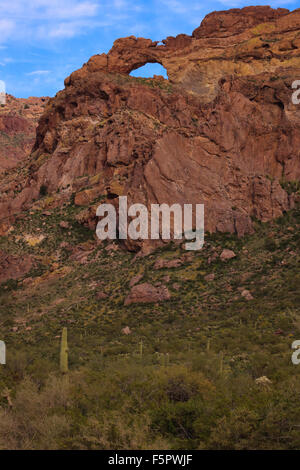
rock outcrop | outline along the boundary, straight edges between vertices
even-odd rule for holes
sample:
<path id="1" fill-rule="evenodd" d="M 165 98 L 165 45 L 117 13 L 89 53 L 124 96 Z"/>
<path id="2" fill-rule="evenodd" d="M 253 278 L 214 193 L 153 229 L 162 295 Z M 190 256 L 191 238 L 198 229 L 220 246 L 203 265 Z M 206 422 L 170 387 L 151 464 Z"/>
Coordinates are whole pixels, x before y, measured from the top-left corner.
<path id="1" fill-rule="evenodd" d="M 6 95 L 6 103 L 0 106 L 0 174 L 9 169 L 13 168 L 24 158 L 29 154 L 34 144 L 36 136 L 36 129 L 38 121 L 42 114 L 48 98 L 44 97 L 39 98 L 33 97 L 26 99 L 15 98 L 11 95 Z"/>
<path id="2" fill-rule="evenodd" d="M 18 279 L 29 273 L 29 271 L 34 267 L 34 261 L 32 257 L 28 255 L 19 256 L 7 254 L 2 250 L 0 250 L 0 284 L 10 279 Z"/>
<path id="3" fill-rule="evenodd" d="M 39 122 L 34 150 L 23 174 L 2 179 L 0 206 L 1 213 L 12 221 L 15 214 L 30 207 L 46 193 L 52 194 L 56 204 L 73 196 L 75 204 L 84 206 L 81 221 L 92 228 L 96 222 L 94 201 L 104 194 L 111 203 L 120 195 L 127 195 L 130 203 L 139 202 L 148 206 L 152 203 L 205 203 L 205 230 L 236 233 L 240 236 L 253 231 L 252 218 L 267 221 L 294 207 L 294 195 L 286 191 L 285 183 L 300 179 L 300 106 L 292 103 L 292 83 L 300 77 L 300 9 L 293 12 L 283 9 L 274 10 L 269 7 L 249 7 L 209 14 L 191 36 L 183 35 L 168 38 L 160 44 L 147 39 L 131 37 L 117 40 L 109 53 L 93 56 L 81 69 L 74 72 L 65 80 L 65 88 L 49 101 Z M 140 79 L 129 76 L 130 72 L 148 62 L 158 62 L 166 68 L 169 78 Z M 127 241 L 127 248 L 136 250 L 144 244 L 139 241 Z M 10 225 L 6 222 L 2 232 Z"/>
<path id="4" fill-rule="evenodd" d="M 195 30 L 191 36 L 181 34 L 176 37 L 169 37 L 162 41 L 163 45 L 149 39 L 130 37 L 116 40 L 108 54 L 95 55 L 79 70 L 72 73 L 65 81 L 66 86 L 74 85 L 79 80 L 85 79 L 89 80 L 91 74 L 99 72 L 128 74 L 132 71 L 148 63 L 159 63 L 166 68 L 170 82 L 174 84 L 180 84 L 186 89 L 195 93 L 201 98 L 201 102 L 210 102 L 217 96 L 220 89 L 218 81 L 228 74 L 237 76 L 256 75 L 260 72 L 273 72 L 280 66 L 295 64 L 299 65 L 299 40 L 298 36 L 300 21 L 300 9 L 290 14 L 289 10 L 281 8 L 275 10 L 267 6 L 261 7 L 249 7 L 220 12 L 214 12 L 206 16 L 199 28 Z M 291 60 L 298 57 L 298 60 Z"/>
<path id="5" fill-rule="evenodd" d="M 142 284 L 138 284 L 133 286 L 130 292 L 126 298 L 124 304 L 129 305 L 133 303 L 154 303 L 169 300 L 171 297 L 170 293 L 167 287 L 163 285 L 158 286 L 154 286 L 149 283 L 144 283 Z"/>

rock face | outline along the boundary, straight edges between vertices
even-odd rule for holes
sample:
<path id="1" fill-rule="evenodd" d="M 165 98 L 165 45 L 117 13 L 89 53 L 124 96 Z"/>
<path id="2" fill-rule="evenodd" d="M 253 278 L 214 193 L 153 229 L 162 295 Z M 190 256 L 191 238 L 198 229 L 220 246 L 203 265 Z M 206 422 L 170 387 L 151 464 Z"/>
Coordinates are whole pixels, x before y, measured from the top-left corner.
<path id="1" fill-rule="evenodd" d="M 24 172 L 25 177 L 17 176 L 2 179 L 0 206 L 1 213 L 13 219 L 14 214 L 31 207 L 34 200 L 42 197 L 41 190 L 53 195 L 56 204 L 75 194 L 75 204 L 84 206 L 81 221 L 93 229 L 96 222 L 94 200 L 105 194 L 109 202 L 116 202 L 119 195 L 127 195 L 129 204 L 139 202 L 149 206 L 153 203 L 205 204 L 205 227 L 207 231 L 234 232 L 241 236 L 252 231 L 252 217 L 266 222 L 293 207 L 295 197 L 285 191 L 283 182 L 300 180 L 300 106 L 292 103 L 292 83 L 300 77 L 300 10 L 272 9 L 268 7 L 249 7 L 209 14 L 191 36 L 181 35 L 161 41 L 163 45 L 148 39 L 130 37 L 117 40 L 109 53 L 93 56 L 81 69 L 74 72 L 65 80 L 65 88 L 49 101 L 39 122 L 34 150 Z M 128 73 L 148 62 L 158 62 L 167 69 L 169 79 L 142 79 L 130 77 Z M 127 248 L 136 250 L 144 243 L 140 241 L 127 241 Z"/>
<path id="2" fill-rule="evenodd" d="M 0 174 L 7 170 L 15 167 L 25 156 L 29 154 L 35 141 L 37 123 L 44 110 L 44 107 L 48 99 L 44 97 L 40 98 L 31 97 L 27 99 L 18 99 L 10 95 L 6 95 L 6 104 L 0 107 Z"/>

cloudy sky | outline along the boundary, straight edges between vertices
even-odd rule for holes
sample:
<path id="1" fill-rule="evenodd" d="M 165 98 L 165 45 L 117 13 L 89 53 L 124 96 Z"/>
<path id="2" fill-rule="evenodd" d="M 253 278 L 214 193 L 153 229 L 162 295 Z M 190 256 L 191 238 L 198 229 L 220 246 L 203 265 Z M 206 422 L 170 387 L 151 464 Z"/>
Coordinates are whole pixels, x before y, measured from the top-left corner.
<path id="1" fill-rule="evenodd" d="M 39 96 L 45 95 L 52 96 L 63 87 L 63 79 L 88 60 L 91 55 L 108 51 L 116 38 L 132 35 L 145 37 L 157 40 L 182 33 L 191 34 L 206 14 L 212 11 L 252 5 L 268 4 L 275 8 L 284 7 L 292 10 L 299 7 L 299 0 L 255 0 L 251 2 L 240 0 L 219 0 L 215 1 L 195 0 L 0 0 L 0 79 L 6 82 L 6 91 L 18 97 Z M 151 70 L 146 70 L 145 74 L 160 73 L 153 64 Z"/>

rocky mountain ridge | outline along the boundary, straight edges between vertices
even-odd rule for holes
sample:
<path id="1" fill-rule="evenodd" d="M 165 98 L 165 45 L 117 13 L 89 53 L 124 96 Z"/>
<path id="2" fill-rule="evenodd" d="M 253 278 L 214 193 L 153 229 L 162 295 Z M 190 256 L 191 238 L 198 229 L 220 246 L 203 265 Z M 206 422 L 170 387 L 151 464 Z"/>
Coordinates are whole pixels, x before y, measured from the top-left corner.
<path id="1" fill-rule="evenodd" d="M 163 40 L 161 45 L 148 39 L 131 37 L 117 40 L 108 54 L 95 55 L 80 69 L 72 73 L 65 81 L 65 88 L 49 101 L 39 122 L 33 151 L 23 167 L 6 175 L 0 182 L 1 197 L 0 208 L 5 219 L 1 226 L 1 233 L 7 233 L 17 213 L 33 208 L 55 207 L 71 200 L 83 209 L 77 220 L 93 229 L 96 223 L 95 211 L 99 198 L 117 202 L 117 195 L 127 195 L 129 203 L 140 202 L 149 207 L 151 203 L 205 203 L 206 230 L 236 233 L 240 236 L 253 231 L 253 219 L 267 221 L 293 208 L 299 196 L 293 189 L 300 176 L 299 134 L 300 122 L 300 107 L 292 103 L 292 83 L 300 77 L 300 10 L 272 9 L 268 7 L 248 7 L 209 14 L 191 36 L 183 35 Z M 130 77 L 129 72 L 149 62 L 158 62 L 167 69 L 168 80 L 158 77 L 147 79 Z M 127 248 L 148 250 L 148 242 L 129 242 Z"/>

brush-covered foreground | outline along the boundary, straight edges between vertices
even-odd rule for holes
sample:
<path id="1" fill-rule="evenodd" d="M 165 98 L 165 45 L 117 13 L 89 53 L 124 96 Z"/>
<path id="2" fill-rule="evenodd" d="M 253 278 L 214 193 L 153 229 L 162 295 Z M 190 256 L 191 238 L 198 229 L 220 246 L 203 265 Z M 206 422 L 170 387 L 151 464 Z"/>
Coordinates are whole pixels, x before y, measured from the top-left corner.
<path id="1" fill-rule="evenodd" d="M 300 445 L 300 367 L 291 363 L 291 345 L 300 335 L 299 208 L 272 223 L 256 225 L 256 234 L 241 239 L 224 235 L 207 236 L 203 250 L 188 255 L 181 267 L 154 269 L 156 260 L 181 259 L 186 253 L 182 246 L 171 244 L 144 258 L 138 258 L 110 242 L 96 243 L 93 232 L 80 226 L 75 219 L 77 208 L 71 204 L 59 209 L 33 211 L 17 222 L 9 236 L 0 238 L 0 249 L 14 255 L 30 255 L 34 261 L 33 269 L 21 280 L 8 280 L 0 285 L 0 338 L 7 343 L 7 366 L 0 366 L 0 449 L 297 449 Z M 159 303 L 123 305 L 130 290 L 129 283 L 138 274 L 142 275 L 140 282 L 167 286 L 171 295 L 170 300 Z M 62 327 L 68 327 L 69 374 L 62 376 L 59 371 L 59 352 Z M 235 251 L 236 257 L 222 262 L 219 257 L 224 248 Z M 246 289 L 251 296 L 241 296 Z M 264 376 L 269 380 L 255 381 Z"/>

